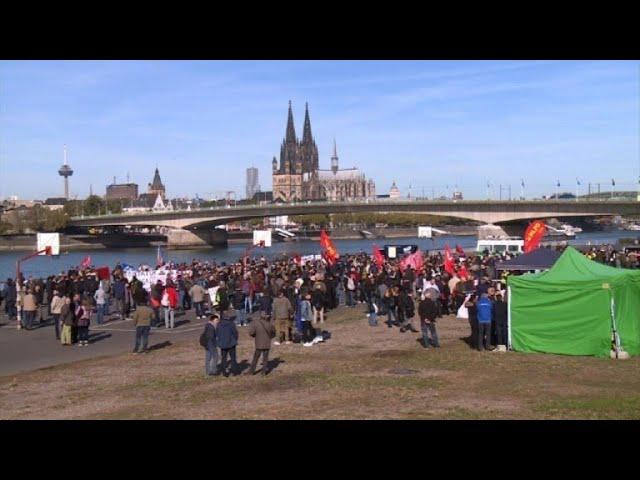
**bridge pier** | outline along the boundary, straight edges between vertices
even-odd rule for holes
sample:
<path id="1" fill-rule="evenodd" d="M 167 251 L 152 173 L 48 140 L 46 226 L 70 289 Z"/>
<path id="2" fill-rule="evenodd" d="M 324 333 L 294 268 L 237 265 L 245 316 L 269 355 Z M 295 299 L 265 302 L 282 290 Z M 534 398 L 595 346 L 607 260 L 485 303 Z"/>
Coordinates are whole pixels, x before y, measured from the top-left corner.
<path id="1" fill-rule="evenodd" d="M 172 229 L 167 232 L 167 248 L 172 249 L 204 248 L 213 246 L 218 247 L 226 247 L 228 240 L 228 234 L 226 230 L 213 228 L 209 229 L 189 230 L 183 229 Z"/>

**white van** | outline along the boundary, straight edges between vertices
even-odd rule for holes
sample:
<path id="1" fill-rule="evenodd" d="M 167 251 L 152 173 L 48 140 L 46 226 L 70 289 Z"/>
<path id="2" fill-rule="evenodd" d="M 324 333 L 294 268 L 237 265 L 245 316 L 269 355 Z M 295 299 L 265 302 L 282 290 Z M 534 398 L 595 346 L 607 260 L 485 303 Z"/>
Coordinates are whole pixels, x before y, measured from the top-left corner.
<path id="1" fill-rule="evenodd" d="M 522 239 L 487 239 L 483 240 L 478 240 L 476 250 L 479 252 L 483 252 L 488 249 L 492 253 L 522 253 L 524 242 Z"/>

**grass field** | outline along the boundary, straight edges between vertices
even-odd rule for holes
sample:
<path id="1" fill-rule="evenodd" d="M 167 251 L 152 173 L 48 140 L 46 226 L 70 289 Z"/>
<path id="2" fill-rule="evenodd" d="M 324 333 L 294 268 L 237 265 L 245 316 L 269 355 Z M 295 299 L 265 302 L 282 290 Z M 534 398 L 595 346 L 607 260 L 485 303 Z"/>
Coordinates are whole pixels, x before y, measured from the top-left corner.
<path id="1" fill-rule="evenodd" d="M 173 344 L 145 355 L 122 355 L 78 362 L 0 378 L 0 418 L 5 419 L 640 419 L 640 358 L 623 361 L 605 359 L 536 354 L 476 352 L 462 339 L 468 335 L 468 322 L 450 317 L 441 320 L 439 326 L 442 348 L 425 350 L 418 342 L 418 333 L 401 333 L 382 324 L 374 329 L 368 326 L 362 307 L 352 309 L 343 308 L 328 315 L 327 328 L 332 337 L 323 344 L 308 348 L 293 344 L 272 347 L 271 358 L 276 365 L 269 376 L 204 377 L 204 353 L 198 342 L 199 332 L 194 332 L 192 341 Z M 238 360 L 246 366 L 253 351 L 252 339 L 241 328 Z"/>

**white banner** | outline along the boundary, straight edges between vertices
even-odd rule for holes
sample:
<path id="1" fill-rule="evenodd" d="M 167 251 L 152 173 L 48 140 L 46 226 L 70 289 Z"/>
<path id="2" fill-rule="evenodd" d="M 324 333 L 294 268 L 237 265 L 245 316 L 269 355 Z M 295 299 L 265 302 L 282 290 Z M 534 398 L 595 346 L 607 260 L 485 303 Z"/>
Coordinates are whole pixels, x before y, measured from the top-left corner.
<path id="1" fill-rule="evenodd" d="M 37 251 L 43 250 L 47 247 L 51 247 L 52 251 L 52 255 L 59 255 L 60 249 L 60 233 L 37 233 Z M 40 255 L 46 255 L 46 253 L 40 253 Z"/>
<path id="2" fill-rule="evenodd" d="M 271 230 L 253 230 L 253 245 L 259 245 L 263 241 L 265 247 L 271 247 L 272 243 L 272 239 Z"/>

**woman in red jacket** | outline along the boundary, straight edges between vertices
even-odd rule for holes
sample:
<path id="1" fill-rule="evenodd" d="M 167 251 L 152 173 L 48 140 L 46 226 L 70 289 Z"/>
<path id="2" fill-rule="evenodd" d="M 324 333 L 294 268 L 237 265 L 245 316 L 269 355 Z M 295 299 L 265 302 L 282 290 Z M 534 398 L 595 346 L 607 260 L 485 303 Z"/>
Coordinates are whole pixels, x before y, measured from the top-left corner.
<path id="1" fill-rule="evenodd" d="M 165 328 L 174 328 L 174 321 L 175 309 L 178 303 L 178 294 L 174 284 L 170 281 L 168 281 L 162 297 L 161 303 L 163 307 L 164 311 L 165 324 Z"/>

